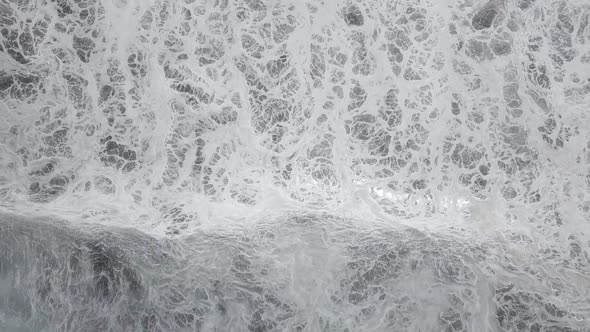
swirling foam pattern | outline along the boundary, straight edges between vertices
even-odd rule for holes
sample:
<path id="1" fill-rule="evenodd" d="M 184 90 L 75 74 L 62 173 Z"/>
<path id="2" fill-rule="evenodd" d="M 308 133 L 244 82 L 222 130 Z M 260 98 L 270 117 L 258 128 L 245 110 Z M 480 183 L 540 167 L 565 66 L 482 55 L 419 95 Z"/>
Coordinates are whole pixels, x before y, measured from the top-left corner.
<path id="1" fill-rule="evenodd" d="M 590 331 L 590 4 L 585 0 L 316 0 L 0 0 L 0 211 L 0 327 L 7 330 L 98 331 Z"/>

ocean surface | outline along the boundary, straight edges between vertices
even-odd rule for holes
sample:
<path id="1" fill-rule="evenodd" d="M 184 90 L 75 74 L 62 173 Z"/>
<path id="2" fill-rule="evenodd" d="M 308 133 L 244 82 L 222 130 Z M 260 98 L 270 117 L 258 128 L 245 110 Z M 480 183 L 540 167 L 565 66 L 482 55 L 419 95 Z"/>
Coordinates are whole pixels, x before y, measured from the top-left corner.
<path id="1" fill-rule="evenodd" d="M 590 1 L 586 0 L 81 0 L 0 0 L 0 331 L 256 331 L 391 331 L 590 332 Z"/>

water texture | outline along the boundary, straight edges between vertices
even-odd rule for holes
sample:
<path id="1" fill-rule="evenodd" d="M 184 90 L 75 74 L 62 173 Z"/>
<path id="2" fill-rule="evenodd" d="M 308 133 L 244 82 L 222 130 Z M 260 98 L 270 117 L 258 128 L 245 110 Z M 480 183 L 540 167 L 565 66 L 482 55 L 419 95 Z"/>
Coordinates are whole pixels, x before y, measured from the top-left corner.
<path id="1" fill-rule="evenodd" d="M 272 0 L 0 0 L 0 330 L 14 331 L 590 331 L 590 3 L 585 0 L 401 0 L 327 1 Z"/>

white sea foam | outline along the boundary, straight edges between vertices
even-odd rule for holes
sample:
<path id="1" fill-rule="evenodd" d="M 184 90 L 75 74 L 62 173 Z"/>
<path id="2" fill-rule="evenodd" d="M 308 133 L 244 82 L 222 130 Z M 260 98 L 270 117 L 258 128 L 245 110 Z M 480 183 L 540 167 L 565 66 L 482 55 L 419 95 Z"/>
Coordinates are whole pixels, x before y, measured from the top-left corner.
<path id="1" fill-rule="evenodd" d="M 68 220 L 82 228 L 82 224 L 135 228 L 164 241 L 183 241 L 196 234 L 234 233 L 266 220 L 282 220 L 296 213 L 326 213 L 333 218 L 345 218 L 349 227 L 377 236 L 381 222 L 396 227 L 412 227 L 440 237 L 453 236 L 477 243 L 493 243 L 492 256 L 521 268 L 540 261 L 564 270 L 530 273 L 532 291 L 511 287 L 511 300 L 500 300 L 510 278 L 521 278 L 502 266 L 505 276 L 469 286 L 498 301 L 485 304 L 493 317 L 505 303 L 534 307 L 549 302 L 572 314 L 555 326 L 580 330 L 580 325 L 566 323 L 590 318 L 580 289 L 590 285 L 582 275 L 590 269 L 590 116 L 590 5 L 585 1 L 524 0 L 456 1 L 264 1 L 260 0 L 106 1 L 0 1 L 0 207 L 7 212 Z M 463 325 L 449 330 L 519 329 L 551 328 L 548 322 L 547 312 L 536 311 L 526 318 L 496 318 L 496 325 L 478 325 L 475 316 L 459 318 Z M 325 248 L 347 257 L 326 263 L 330 273 L 344 273 L 340 263 L 351 259 L 344 238 Z M 330 329 L 335 318 L 318 313 L 307 321 L 307 330 Z M 373 316 L 366 323 L 340 322 L 338 326 L 379 330 L 382 322 Z M 561 287 L 574 287 L 547 300 L 553 277 Z M 435 330 L 444 325 L 393 325 L 397 328 Z M 260 250 L 264 258 L 283 244 L 277 242 Z M 536 301 L 533 288 L 549 292 Z M 315 305 L 340 306 L 323 298 Z M 313 302 L 301 302 L 298 308 L 313 306 Z M 366 219 L 369 226 L 349 222 Z M 360 306 L 343 298 L 349 308 Z M 302 297 L 310 301 L 311 290 Z"/>

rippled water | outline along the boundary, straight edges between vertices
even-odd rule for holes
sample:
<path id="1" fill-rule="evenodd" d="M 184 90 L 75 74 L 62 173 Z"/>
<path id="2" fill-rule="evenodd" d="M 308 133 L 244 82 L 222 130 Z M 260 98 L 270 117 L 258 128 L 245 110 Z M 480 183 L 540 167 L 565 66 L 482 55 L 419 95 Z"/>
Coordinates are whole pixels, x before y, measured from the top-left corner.
<path id="1" fill-rule="evenodd" d="M 576 331 L 590 331 L 590 42 L 590 3 L 584 0 L 395 1 L 129 0 L 0 0 L 0 329 L 11 331 Z"/>

